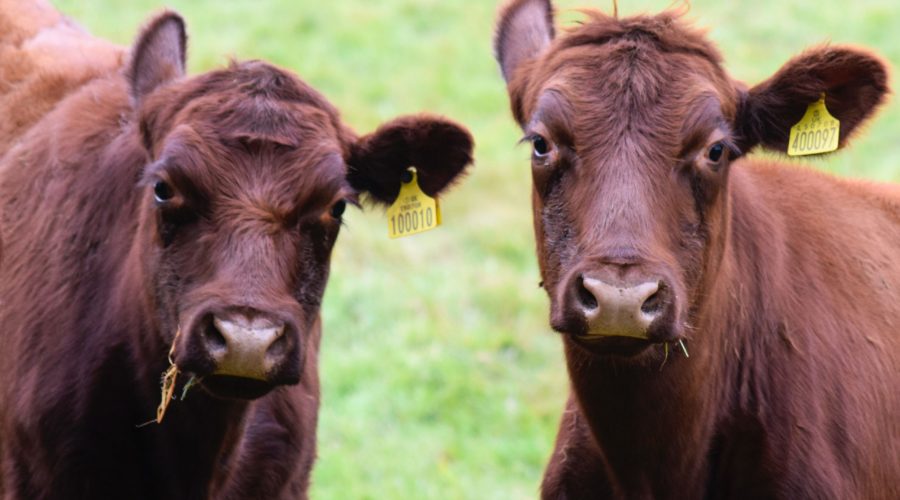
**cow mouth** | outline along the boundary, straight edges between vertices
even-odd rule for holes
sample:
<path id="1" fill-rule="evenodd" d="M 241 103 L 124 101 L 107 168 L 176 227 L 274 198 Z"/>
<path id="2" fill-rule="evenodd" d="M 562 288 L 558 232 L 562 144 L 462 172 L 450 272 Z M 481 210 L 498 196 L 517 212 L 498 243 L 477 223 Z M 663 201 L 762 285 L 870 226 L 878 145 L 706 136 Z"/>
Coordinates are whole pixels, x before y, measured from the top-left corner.
<path id="1" fill-rule="evenodd" d="M 652 323 L 646 331 L 640 332 L 639 336 L 630 331 L 615 329 L 600 332 L 596 331 L 591 331 L 584 327 L 564 332 L 565 336 L 571 339 L 573 343 L 585 350 L 594 354 L 633 358 L 649 351 L 652 347 L 667 344 L 674 344 L 683 338 L 682 327 L 679 323 L 660 318 Z"/>
<path id="2" fill-rule="evenodd" d="M 630 336 L 612 335 L 604 335 L 585 332 L 571 333 L 567 335 L 574 343 L 585 350 L 594 354 L 616 356 L 627 358 L 636 357 L 656 346 L 667 344 L 673 345 L 683 338 L 673 324 L 661 323 L 651 327 L 644 338 Z"/>
<path id="3" fill-rule="evenodd" d="M 639 355 L 655 344 L 660 343 L 651 340 L 633 337 L 623 336 L 587 335 L 570 335 L 569 337 L 580 347 L 594 354 L 609 355 L 625 357 L 633 357 Z"/>
<path id="4" fill-rule="evenodd" d="M 203 378 L 201 384 L 206 391 L 217 398 L 225 399 L 248 400 L 257 399 L 264 396 L 270 392 L 274 387 L 271 383 L 262 380 L 228 375 L 217 375 L 213 374 Z"/>

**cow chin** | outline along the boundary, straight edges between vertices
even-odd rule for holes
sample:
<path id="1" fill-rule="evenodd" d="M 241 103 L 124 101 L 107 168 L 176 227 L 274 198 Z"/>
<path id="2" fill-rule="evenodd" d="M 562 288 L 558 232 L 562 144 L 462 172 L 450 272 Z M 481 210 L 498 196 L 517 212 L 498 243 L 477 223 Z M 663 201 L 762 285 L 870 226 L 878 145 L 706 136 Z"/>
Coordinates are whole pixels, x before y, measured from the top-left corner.
<path id="1" fill-rule="evenodd" d="M 266 395 L 276 386 L 266 381 L 256 379 L 226 375 L 210 375 L 202 379 L 201 385 L 210 395 L 222 399 L 247 400 L 257 399 Z"/>

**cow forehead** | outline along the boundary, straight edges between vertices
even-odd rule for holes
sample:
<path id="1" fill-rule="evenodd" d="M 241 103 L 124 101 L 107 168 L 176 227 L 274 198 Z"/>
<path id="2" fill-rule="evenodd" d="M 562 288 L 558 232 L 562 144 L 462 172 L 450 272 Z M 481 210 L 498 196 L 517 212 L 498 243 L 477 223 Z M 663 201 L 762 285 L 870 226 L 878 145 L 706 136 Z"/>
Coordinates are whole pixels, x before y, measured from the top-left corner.
<path id="1" fill-rule="evenodd" d="M 192 79 L 173 89 L 169 98 L 175 108 L 159 157 L 166 169 L 176 167 L 211 196 L 244 197 L 250 192 L 286 203 L 291 200 L 299 202 L 305 197 L 332 197 L 344 187 L 346 174 L 343 159 L 345 135 L 336 110 L 316 91 L 294 76 L 265 63 L 250 61 Z"/>
<path id="2" fill-rule="evenodd" d="M 727 130 L 734 115 L 734 108 L 729 95 L 703 76 L 688 72 L 680 74 L 656 70 L 652 63 L 648 68 L 635 61 L 620 62 L 610 65 L 609 78 L 597 78 L 595 68 L 582 65 L 573 65 L 558 72 L 541 90 L 531 114 L 530 127 L 539 122 L 557 138 L 563 136 L 569 138 L 570 145 L 582 156 L 598 149 L 606 157 L 630 150 L 644 150 L 655 149 L 668 156 L 677 154 L 687 141 L 699 135 L 707 135 L 717 129 Z"/>
<path id="3" fill-rule="evenodd" d="M 330 142 L 338 145 L 341 138 L 337 117 L 329 109 L 312 103 L 284 101 L 267 97 L 225 93 L 218 93 L 195 98 L 176 115 L 175 124 L 186 124 L 204 130 L 224 140 L 258 140 L 278 144 L 290 149 L 306 148 L 310 143 Z"/>
<path id="4" fill-rule="evenodd" d="M 557 39 L 531 68 L 528 84 L 524 86 L 524 116 L 533 117 L 540 106 L 544 92 L 552 89 L 565 96 L 564 101 L 574 108 L 572 115 L 589 123 L 583 128 L 591 133 L 599 126 L 606 130 L 611 125 L 632 125 L 643 120 L 659 122 L 661 127 L 680 125 L 704 95 L 717 97 L 725 116 L 732 117 L 736 106 L 732 84 L 721 66 L 721 57 L 715 47 L 705 39 L 704 33 L 691 27 L 677 12 L 665 12 L 655 16 L 641 16 L 619 19 L 594 11 L 587 11 L 588 20 Z"/>
<path id="5" fill-rule="evenodd" d="M 564 36 L 557 39 L 550 51 L 564 51 L 572 48 L 611 45 L 625 43 L 652 48 L 661 53 L 670 54 L 687 54 L 707 60 L 716 65 L 720 64 L 723 58 L 713 44 L 706 39 L 705 32 L 695 28 L 683 18 L 683 12 L 675 11 L 665 11 L 655 15 L 643 15 L 621 18 L 606 15 L 599 11 L 587 9 L 584 12 L 587 17 L 586 21 L 567 31 Z"/>
<path id="6" fill-rule="evenodd" d="M 291 73 L 260 61 L 247 61 L 181 81 L 158 93 L 145 108 L 146 123 L 152 135 L 166 135 L 179 125 L 186 124 L 198 129 L 210 130 L 213 135 L 225 138 L 259 139 L 295 148 L 300 147 L 306 142 L 330 142 L 338 144 L 343 140 L 345 133 L 336 109 L 316 90 Z"/>

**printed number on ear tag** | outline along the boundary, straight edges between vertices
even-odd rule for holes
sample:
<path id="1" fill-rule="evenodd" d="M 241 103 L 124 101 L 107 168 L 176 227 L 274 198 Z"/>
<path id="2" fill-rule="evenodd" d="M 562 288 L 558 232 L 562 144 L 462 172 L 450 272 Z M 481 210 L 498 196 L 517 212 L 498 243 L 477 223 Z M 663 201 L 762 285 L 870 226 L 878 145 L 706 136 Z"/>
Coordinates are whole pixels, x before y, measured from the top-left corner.
<path id="1" fill-rule="evenodd" d="M 396 200 L 387 210 L 389 237 L 393 239 L 419 233 L 433 229 L 440 225 L 441 220 L 438 200 L 427 195 L 420 189 L 415 168 L 410 168 L 407 172 L 408 176 L 402 180 L 399 194 Z"/>
<path id="2" fill-rule="evenodd" d="M 802 119 L 791 128 L 788 149 L 788 156 L 797 156 L 826 153 L 837 150 L 839 143 L 840 122 L 830 114 L 826 108 L 824 93 L 817 102 L 810 104 Z"/>

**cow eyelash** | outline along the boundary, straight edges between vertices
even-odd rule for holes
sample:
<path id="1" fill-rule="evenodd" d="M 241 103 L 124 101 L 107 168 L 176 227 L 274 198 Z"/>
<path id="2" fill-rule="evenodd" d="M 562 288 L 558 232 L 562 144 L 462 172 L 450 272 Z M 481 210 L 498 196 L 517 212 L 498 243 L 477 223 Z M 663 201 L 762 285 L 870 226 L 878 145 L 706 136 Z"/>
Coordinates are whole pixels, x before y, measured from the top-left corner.
<path id="1" fill-rule="evenodd" d="M 356 195 L 352 195 L 342 199 L 337 202 L 335 202 L 329 210 L 329 215 L 339 223 L 340 227 L 348 227 L 344 216 L 347 206 L 352 206 L 357 208 L 361 208 L 361 205 Z M 339 210 L 341 213 L 337 216 L 333 213 L 338 204 L 343 204 L 343 209 Z"/>
<path id="2" fill-rule="evenodd" d="M 730 139 L 723 139 L 716 142 L 723 144 L 725 148 L 731 158 L 733 158 L 741 155 L 743 153 L 738 146 Z"/>

